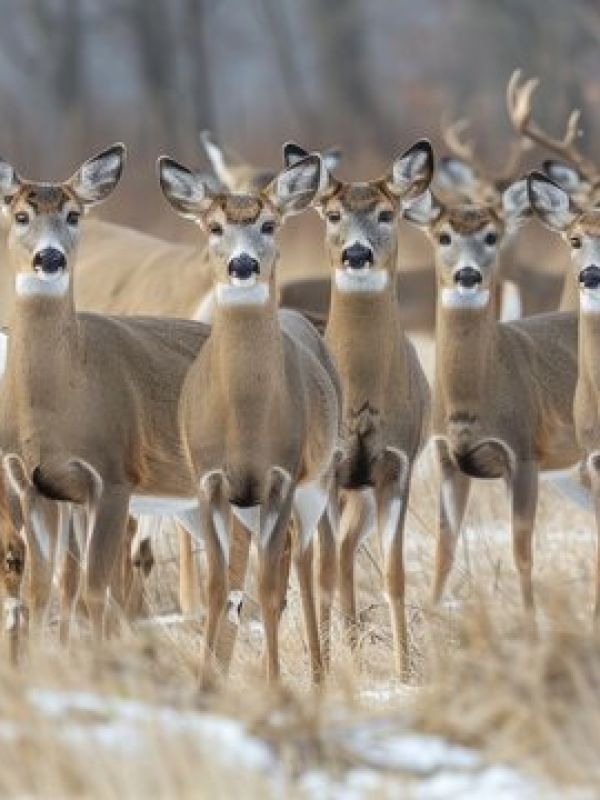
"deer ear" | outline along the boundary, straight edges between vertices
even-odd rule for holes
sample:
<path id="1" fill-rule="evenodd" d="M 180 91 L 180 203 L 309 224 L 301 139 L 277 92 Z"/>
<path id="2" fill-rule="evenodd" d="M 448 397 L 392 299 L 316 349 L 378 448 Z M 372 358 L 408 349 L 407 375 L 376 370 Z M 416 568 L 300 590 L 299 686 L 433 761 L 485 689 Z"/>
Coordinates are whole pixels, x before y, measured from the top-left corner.
<path id="1" fill-rule="evenodd" d="M 422 227 L 426 227 L 439 218 L 443 209 L 441 205 L 429 189 L 420 195 L 403 203 L 402 216 L 410 222 Z"/>
<path id="2" fill-rule="evenodd" d="M 307 157 L 309 155 L 309 151 L 305 149 L 294 141 L 288 141 L 283 146 L 283 159 L 285 167 L 290 167 Z"/>
<path id="3" fill-rule="evenodd" d="M 264 191 L 269 200 L 285 216 L 298 213 L 307 208 L 320 190 L 321 176 L 321 157 L 316 154 L 310 154 L 282 171 L 274 178 Z"/>
<path id="4" fill-rule="evenodd" d="M 522 223 L 531 216 L 531 209 L 526 179 L 520 179 L 507 187 L 504 191 L 501 198 L 502 206 L 502 213 L 505 221 L 509 226 L 514 228 Z"/>
<path id="5" fill-rule="evenodd" d="M 79 200 L 86 206 L 94 205 L 105 200 L 117 186 L 121 177 L 126 157 L 126 149 L 123 144 L 118 143 L 87 160 L 67 182 Z"/>
<path id="6" fill-rule="evenodd" d="M 207 183 L 201 175 L 192 172 L 174 160 L 166 156 L 160 156 L 157 162 L 157 169 L 161 188 L 166 198 L 173 208 L 183 217 L 195 220 L 206 212 L 211 206 L 214 195 Z"/>
<path id="7" fill-rule="evenodd" d="M 390 174 L 384 179 L 386 187 L 390 193 L 400 198 L 411 198 L 420 195 L 428 188 L 433 176 L 434 164 L 433 151 L 429 140 L 421 139 L 393 162 Z"/>
<path id="8" fill-rule="evenodd" d="M 468 193 L 472 191 L 476 185 L 477 181 L 475 170 L 467 162 L 453 156 L 445 156 L 438 160 L 434 178 L 436 184 L 440 189 L 453 192 Z"/>
<path id="9" fill-rule="evenodd" d="M 577 209 L 566 191 L 541 172 L 533 172 L 528 176 L 527 184 L 529 199 L 531 207 L 545 225 L 553 230 L 562 231 L 568 227 L 577 215 Z"/>
<path id="10" fill-rule="evenodd" d="M 563 189 L 570 195 L 589 189 L 589 184 L 577 169 L 564 162 L 553 159 L 548 159 L 543 162 L 543 171 L 552 181 Z"/>
<path id="11" fill-rule="evenodd" d="M 0 158 L 0 202 L 7 206 L 18 191 L 21 184 L 21 180 L 12 165 Z"/>

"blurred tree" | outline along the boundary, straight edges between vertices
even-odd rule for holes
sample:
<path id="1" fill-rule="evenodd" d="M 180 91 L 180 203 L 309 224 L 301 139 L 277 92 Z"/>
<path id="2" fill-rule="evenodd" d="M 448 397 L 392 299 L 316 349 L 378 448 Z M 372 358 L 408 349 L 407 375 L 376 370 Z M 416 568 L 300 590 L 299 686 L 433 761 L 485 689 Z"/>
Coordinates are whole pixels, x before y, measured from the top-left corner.
<path id="1" fill-rule="evenodd" d="M 319 80 L 323 93 L 321 105 L 325 113 L 320 116 L 330 141 L 338 138 L 340 130 L 355 146 L 359 138 L 364 142 L 365 136 L 378 147 L 388 151 L 397 140 L 396 126 L 380 105 L 367 57 L 369 18 L 363 14 L 366 5 L 358 0 L 337 0 L 333 2 L 323 2 L 319 0 L 306 0 L 308 13 L 318 53 L 319 69 Z M 368 3 L 372 15 L 375 6 Z"/>

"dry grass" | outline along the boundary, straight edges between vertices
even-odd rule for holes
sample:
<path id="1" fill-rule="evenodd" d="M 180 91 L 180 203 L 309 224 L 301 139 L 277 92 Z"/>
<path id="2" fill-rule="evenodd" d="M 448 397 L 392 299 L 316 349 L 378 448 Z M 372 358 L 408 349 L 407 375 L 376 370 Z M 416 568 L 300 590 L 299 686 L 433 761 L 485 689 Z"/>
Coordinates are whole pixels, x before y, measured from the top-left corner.
<path id="1" fill-rule="evenodd" d="M 592 517 L 563 500 L 550 485 L 542 488 L 537 530 L 535 573 L 540 637 L 534 642 L 525 633 L 509 543 L 508 506 L 502 485 L 478 484 L 470 503 L 465 541 L 460 547 L 445 606 L 434 612 L 429 603 L 433 556 L 437 480 L 430 458 L 425 454 L 416 475 L 406 533 L 412 660 L 411 685 L 403 688 L 393 680 L 391 643 L 377 564 L 377 545 L 373 539 L 360 554 L 359 582 L 363 645 L 355 662 L 344 645 L 339 614 L 334 620 L 333 669 L 324 692 L 316 695 L 309 686 L 308 663 L 295 584 L 282 623 L 282 661 L 284 688 L 278 693 L 267 692 L 261 674 L 261 628 L 251 580 L 230 682 L 212 697 L 197 691 L 195 676 L 202 640 L 202 620 L 141 623 L 96 653 L 82 630 L 67 655 L 57 648 L 53 630 L 31 643 L 29 655 L 18 671 L 2 670 L 0 687 L 0 795 L 36 797 L 232 797 L 308 796 L 302 776 L 322 769 L 333 775 L 359 775 L 369 762 L 349 746 L 345 733 L 366 724 L 392 726 L 392 731 L 419 730 L 479 749 L 490 762 L 503 762 L 561 785 L 600 786 L 600 640 L 591 633 L 592 578 L 596 567 Z M 273 756 L 278 775 L 240 762 L 234 750 L 228 758 L 226 745 L 164 723 L 165 709 L 178 709 L 199 718 L 239 719 L 241 727 Z M 176 609 L 177 563 L 172 538 L 163 530 L 157 567 L 145 587 L 152 612 L 165 615 Z M 65 707 L 52 714 L 34 699 L 41 688 L 64 693 L 91 692 L 101 706 Z M 162 709 L 129 727 L 114 700 Z M 409 788 L 417 786 L 415 775 L 401 770 L 394 776 Z M 356 794 L 369 797 L 369 783 Z"/>

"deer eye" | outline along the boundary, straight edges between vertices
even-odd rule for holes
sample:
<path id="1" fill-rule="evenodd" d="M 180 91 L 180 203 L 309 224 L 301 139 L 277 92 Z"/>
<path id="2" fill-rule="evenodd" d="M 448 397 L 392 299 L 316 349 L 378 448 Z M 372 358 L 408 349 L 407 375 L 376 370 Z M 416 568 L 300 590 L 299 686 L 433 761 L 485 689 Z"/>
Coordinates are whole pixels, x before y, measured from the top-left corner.
<path id="1" fill-rule="evenodd" d="M 580 249 L 582 245 L 582 240 L 580 236 L 572 236 L 569 240 L 571 247 L 575 249 Z"/>
<path id="2" fill-rule="evenodd" d="M 223 234 L 223 230 L 222 225 L 216 222 L 212 222 L 209 226 L 209 233 L 215 236 L 220 236 Z"/>
<path id="3" fill-rule="evenodd" d="M 438 241 L 441 246 L 447 246 L 451 244 L 451 238 L 450 234 L 446 232 L 441 232 L 438 237 Z"/>
<path id="4" fill-rule="evenodd" d="M 22 225 L 27 225 L 30 219 L 28 213 L 22 211 L 16 213 L 14 217 L 17 224 Z"/>
<path id="5" fill-rule="evenodd" d="M 78 226 L 80 217 L 80 212 L 73 210 L 68 212 L 66 219 L 68 225 L 73 226 Z"/>
<path id="6" fill-rule="evenodd" d="M 394 216 L 393 212 L 388 209 L 380 211 L 378 218 L 378 222 L 388 224 L 393 222 Z"/>
<path id="7" fill-rule="evenodd" d="M 330 223 L 335 224 L 339 223 L 340 219 L 341 219 L 341 215 L 339 211 L 332 211 L 327 214 L 327 219 Z"/>
<path id="8" fill-rule="evenodd" d="M 484 241 L 487 246 L 494 246 L 497 242 L 497 234 L 494 232 L 488 232 L 485 237 Z"/>
<path id="9" fill-rule="evenodd" d="M 275 230 L 275 222 L 271 220 L 263 222 L 261 229 L 261 233 L 269 236 L 274 234 Z"/>

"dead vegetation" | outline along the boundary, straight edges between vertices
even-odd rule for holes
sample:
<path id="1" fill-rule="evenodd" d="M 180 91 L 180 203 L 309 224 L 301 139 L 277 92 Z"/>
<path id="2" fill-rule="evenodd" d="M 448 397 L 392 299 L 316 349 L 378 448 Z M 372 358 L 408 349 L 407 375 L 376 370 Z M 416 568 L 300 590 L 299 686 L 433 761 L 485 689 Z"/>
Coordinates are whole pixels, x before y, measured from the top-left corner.
<path id="1" fill-rule="evenodd" d="M 139 623 L 96 653 L 85 630 L 79 630 L 68 654 L 59 651 L 54 628 L 31 642 L 28 657 L 17 672 L 2 668 L 0 696 L 0 795 L 37 797 L 234 797 L 306 796 L 332 786 L 352 787 L 357 796 L 397 796 L 398 787 L 421 788 L 454 769 L 470 781 L 483 776 L 483 763 L 511 765 L 540 784 L 550 778 L 558 791 L 600 785 L 600 641 L 591 631 L 592 581 L 595 559 L 591 516 L 564 501 L 552 486 L 543 486 L 538 518 L 535 569 L 540 625 L 539 639 L 529 639 L 522 625 L 518 586 L 509 545 L 508 506 L 502 485 L 477 485 L 468 513 L 465 545 L 461 546 L 446 603 L 435 612 L 430 605 L 436 478 L 426 454 L 417 471 L 406 533 L 409 617 L 412 651 L 410 683 L 403 685 L 390 679 L 394 654 L 378 570 L 377 542 L 371 539 L 359 556 L 360 650 L 356 663 L 345 646 L 340 615 L 334 615 L 333 671 L 322 693 L 312 691 L 298 595 L 293 583 L 282 626 L 282 690 L 268 693 L 261 671 L 262 632 L 251 579 L 230 681 L 211 696 L 198 692 L 196 680 L 202 641 L 202 621 L 175 618 L 177 591 L 176 538 L 161 532 L 157 568 L 145 587 L 150 611 L 158 617 Z M 476 750 L 483 762 L 459 748 L 453 758 L 466 765 L 449 767 L 404 752 L 405 737 L 418 732 Z M 414 743 L 419 754 L 440 746 L 437 738 Z"/>

